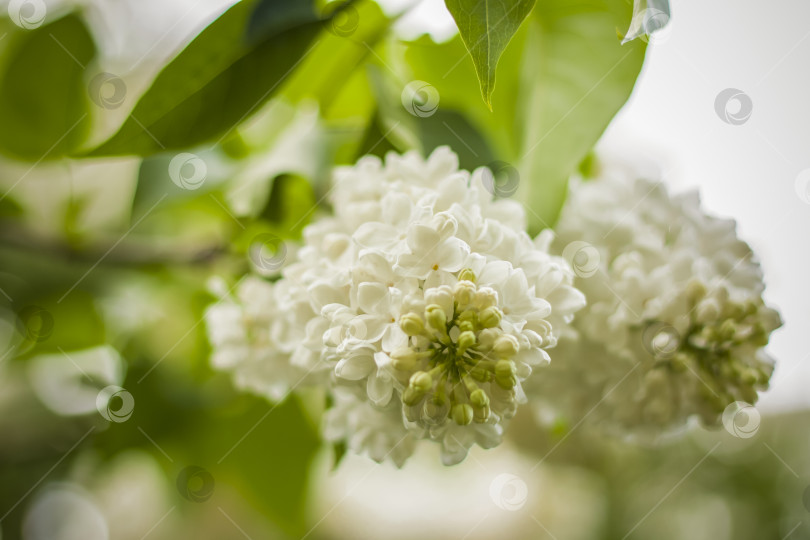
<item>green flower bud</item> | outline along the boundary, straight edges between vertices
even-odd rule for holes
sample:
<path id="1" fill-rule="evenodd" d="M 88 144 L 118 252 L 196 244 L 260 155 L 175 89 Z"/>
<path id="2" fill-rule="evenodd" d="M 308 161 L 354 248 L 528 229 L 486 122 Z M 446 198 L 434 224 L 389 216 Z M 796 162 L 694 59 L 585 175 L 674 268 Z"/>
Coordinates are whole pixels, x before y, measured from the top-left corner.
<path id="1" fill-rule="evenodd" d="M 402 400 L 405 405 L 411 407 L 417 404 L 424 397 L 424 393 L 420 392 L 413 387 L 409 386 L 404 391 L 402 395 Z"/>
<path id="2" fill-rule="evenodd" d="M 398 370 L 410 371 L 416 368 L 417 362 L 417 353 L 408 347 L 403 347 L 397 349 L 391 353 L 392 363 L 393 367 Z"/>
<path id="3" fill-rule="evenodd" d="M 458 328 L 463 332 L 474 332 L 475 326 L 473 322 L 466 320 L 458 323 Z"/>
<path id="4" fill-rule="evenodd" d="M 496 363 L 495 370 L 495 378 L 498 385 L 505 389 L 512 389 L 517 383 L 516 368 L 513 362 L 509 360 L 501 360 Z"/>
<path id="5" fill-rule="evenodd" d="M 752 386 L 757 384 L 759 378 L 757 373 L 754 369 L 744 369 L 740 377 L 741 380 L 744 384 Z"/>
<path id="6" fill-rule="evenodd" d="M 718 332 L 720 340 L 725 341 L 733 339 L 735 335 L 736 331 L 736 326 L 731 319 L 727 319 L 719 326 Z"/>
<path id="7" fill-rule="evenodd" d="M 474 416 L 474 412 L 472 407 L 468 404 L 462 404 L 458 403 L 452 406 L 452 416 L 454 421 L 459 425 L 467 425 L 471 423 Z"/>
<path id="8" fill-rule="evenodd" d="M 495 306 L 490 306 L 483 310 L 479 314 L 479 323 L 485 328 L 493 328 L 498 326 L 502 320 L 503 314 L 500 309 Z"/>
<path id="9" fill-rule="evenodd" d="M 481 389 L 475 389 L 470 395 L 470 401 L 474 407 L 479 408 L 488 406 L 490 402 L 488 397 L 486 393 Z"/>
<path id="10" fill-rule="evenodd" d="M 412 375 L 409 381 L 409 386 L 422 393 L 423 394 L 427 392 L 431 388 L 433 384 L 432 378 L 430 374 L 426 372 L 422 371 L 418 371 Z"/>
<path id="11" fill-rule="evenodd" d="M 475 285 L 470 281 L 458 281 L 455 286 L 455 299 L 459 305 L 468 305 L 472 303 L 475 297 L 476 289 Z"/>
<path id="12" fill-rule="evenodd" d="M 461 270 L 458 277 L 459 281 L 466 281 L 475 282 L 476 277 L 472 269 L 466 268 Z"/>
<path id="13" fill-rule="evenodd" d="M 459 335 L 458 342 L 458 346 L 461 351 L 465 350 L 475 346 L 476 342 L 475 334 L 471 331 L 464 331 Z"/>
<path id="14" fill-rule="evenodd" d="M 426 307 L 425 316 L 428 324 L 433 328 L 437 330 L 446 332 L 446 315 L 442 307 L 436 304 L 431 304 Z"/>
<path id="15" fill-rule="evenodd" d="M 498 298 L 497 292 L 493 289 L 488 287 L 482 287 L 477 290 L 474 303 L 479 310 L 483 310 L 491 306 L 497 306 Z"/>
<path id="16" fill-rule="evenodd" d="M 424 329 L 424 323 L 421 317 L 415 313 L 407 313 L 401 317 L 399 324 L 404 333 L 410 336 L 416 336 L 421 334 Z"/>
<path id="17" fill-rule="evenodd" d="M 516 367 L 514 363 L 510 360 L 499 360 L 495 366 L 495 372 L 496 376 L 511 376 L 516 374 Z"/>
<path id="18" fill-rule="evenodd" d="M 478 341 L 483 348 L 488 350 L 493 348 L 495 343 L 497 339 L 502 333 L 500 330 L 492 328 L 482 330 L 478 334 Z"/>
<path id="19" fill-rule="evenodd" d="M 702 282 L 696 280 L 692 280 L 687 284 L 686 291 L 687 297 L 693 300 L 693 301 L 703 297 L 706 294 L 707 290 L 705 286 Z"/>
<path id="20" fill-rule="evenodd" d="M 495 341 L 494 348 L 495 352 L 503 358 L 510 358 L 516 355 L 519 350 L 519 344 L 516 338 L 510 335 L 502 335 Z"/>
<path id="21" fill-rule="evenodd" d="M 485 369 L 481 367 L 476 367 L 469 371 L 471 377 L 476 380 L 480 382 L 486 382 L 490 380 L 490 372 Z"/>
<path id="22" fill-rule="evenodd" d="M 489 419 L 490 413 L 490 409 L 489 405 L 481 407 L 474 407 L 474 418 L 473 418 L 476 423 L 485 423 Z"/>
<path id="23" fill-rule="evenodd" d="M 470 309 L 466 309 L 457 314 L 457 320 L 459 323 L 464 322 L 474 322 L 476 319 L 476 314 L 474 310 Z"/>

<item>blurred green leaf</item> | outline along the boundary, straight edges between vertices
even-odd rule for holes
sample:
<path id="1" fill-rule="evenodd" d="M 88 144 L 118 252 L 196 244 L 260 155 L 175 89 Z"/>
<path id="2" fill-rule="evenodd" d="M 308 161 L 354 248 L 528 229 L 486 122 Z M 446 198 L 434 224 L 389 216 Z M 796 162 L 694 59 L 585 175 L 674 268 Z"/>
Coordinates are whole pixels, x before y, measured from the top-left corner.
<path id="1" fill-rule="evenodd" d="M 327 31 L 322 34 L 312 50 L 284 85 L 281 94 L 293 104 L 308 99 L 315 99 L 327 115 L 332 104 L 337 98 L 343 86 L 357 67 L 371 54 L 375 45 L 385 34 L 393 20 L 384 14 L 377 3 L 371 0 L 362 0 L 346 4 L 333 14 L 333 18 L 327 23 Z"/>
<path id="2" fill-rule="evenodd" d="M 0 219 L 19 218 L 23 216 L 24 212 L 21 206 L 14 200 L 10 197 L 6 196 L 0 200 Z"/>
<path id="3" fill-rule="evenodd" d="M 199 431 L 207 430 L 216 442 L 215 453 L 210 457 L 219 461 L 212 473 L 221 475 L 238 486 L 252 505 L 290 534 L 301 535 L 306 532 L 308 483 L 311 463 L 320 447 L 320 441 L 297 398 L 290 398 L 276 406 L 256 398 L 248 399 L 249 406 L 235 415 L 225 415 L 199 426 Z"/>
<path id="4" fill-rule="evenodd" d="M 286 29 L 312 22 L 319 20 L 312 0 L 297 0 L 293 2 L 286 0 L 259 0 L 250 18 L 247 30 L 248 38 L 252 41 L 267 36 L 277 34 Z"/>
<path id="5" fill-rule="evenodd" d="M 534 232 L 555 223 L 567 193 L 568 178 L 595 144 L 613 117 L 629 98 L 643 62 L 646 44 L 640 41 L 621 46 L 615 31 L 630 19 L 630 6 L 622 0 L 588 0 L 573 4 L 565 0 L 546 0 L 537 4 L 531 19 L 532 38 L 526 45 L 537 57 L 528 79 L 534 90 L 523 112 L 527 117 L 521 174 L 521 187 L 529 207 L 530 229 Z"/>
<path id="6" fill-rule="evenodd" d="M 323 26 L 320 21 L 308 22 L 268 36 L 255 43 L 248 42 L 245 32 L 255 4 L 254 0 L 245 0 L 235 5 L 209 26 L 160 73 L 151 87 L 141 98 L 119 131 L 108 141 L 92 151 L 91 155 L 151 154 L 164 150 L 183 148 L 214 139 L 228 131 L 255 111 L 281 87 L 281 83 L 311 50 L 313 40 Z"/>
<path id="7" fill-rule="evenodd" d="M 94 297 L 84 290 L 77 289 L 65 294 L 60 294 L 38 298 L 31 303 L 17 310 L 18 329 L 24 338 L 23 350 L 26 357 L 37 354 L 84 349 L 105 343 L 106 336 L 104 323 L 96 308 Z"/>
<path id="8" fill-rule="evenodd" d="M 90 123 L 84 75 L 85 67 L 96 55 L 95 45 L 83 22 L 77 15 L 69 15 L 29 32 L 10 32 L 4 59 L 5 64 L 0 83 L 0 151 L 13 157 L 34 161 L 58 158 L 76 149 L 87 135 Z"/>
<path id="9" fill-rule="evenodd" d="M 500 0 L 445 0 L 446 5 L 456 22 L 462 39 L 472 58 L 477 73 L 484 102 L 491 108 L 491 96 L 494 89 L 497 64 L 504 51 L 521 24 L 532 10 L 536 0 L 514 0 L 507 2 Z"/>
<path id="10" fill-rule="evenodd" d="M 176 494 L 177 505 L 218 504 L 217 492 L 224 484 L 236 490 L 247 503 L 290 535 L 299 537 L 307 531 L 307 501 L 310 469 L 321 442 L 299 399 L 293 396 L 278 404 L 232 389 L 229 377 L 221 374 L 195 382 L 162 366 L 147 376 L 139 369 L 132 369 L 123 386 L 133 394 L 136 405 L 132 421 L 115 425 L 96 436 L 96 446 L 104 457 L 110 458 L 129 448 L 140 447 L 151 452 L 163 464 L 170 483 L 174 484 L 187 466 L 201 467 L 214 478 L 213 499 L 191 502 L 183 498 L 182 491 Z M 161 448 L 156 449 L 144 433 Z M 193 492 L 198 487 L 186 486 Z"/>
<path id="11" fill-rule="evenodd" d="M 276 177 L 273 181 L 271 193 L 268 203 L 261 216 L 277 226 L 279 230 L 285 231 L 285 238 L 299 239 L 304 227 L 309 223 L 311 216 L 316 208 L 316 202 L 312 185 L 309 180 L 299 175 L 293 174 L 283 174 Z"/>
<path id="12" fill-rule="evenodd" d="M 142 161 L 139 169 L 137 185 L 132 204 L 132 216 L 139 217 L 159 203 L 169 204 L 179 200 L 197 198 L 210 192 L 218 187 L 218 182 L 208 179 L 207 161 L 213 162 L 216 156 L 210 156 L 206 153 L 183 156 L 162 153 L 147 157 Z M 176 173 L 179 180 L 173 181 L 170 171 L 170 165 L 174 159 L 179 159 L 178 163 L 186 161 L 193 179 L 196 172 L 192 167 L 205 167 L 200 172 L 205 174 L 203 180 L 198 184 L 194 184 L 187 188 L 183 188 L 181 180 L 182 168 Z"/>
<path id="13" fill-rule="evenodd" d="M 332 469 L 333 471 L 337 470 L 339 466 L 346 454 L 348 449 L 347 445 L 345 441 L 340 441 L 332 444 L 333 454 Z"/>

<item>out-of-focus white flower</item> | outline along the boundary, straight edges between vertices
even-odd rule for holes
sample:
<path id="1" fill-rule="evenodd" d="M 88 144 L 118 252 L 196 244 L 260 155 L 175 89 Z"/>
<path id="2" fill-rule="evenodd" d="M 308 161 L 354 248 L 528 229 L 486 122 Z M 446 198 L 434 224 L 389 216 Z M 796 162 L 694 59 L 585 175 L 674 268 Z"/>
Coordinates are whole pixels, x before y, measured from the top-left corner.
<path id="1" fill-rule="evenodd" d="M 486 188 L 484 168 L 471 173 L 458 169 L 458 157 L 447 148 L 439 148 L 426 160 L 416 153 L 362 158 L 355 166 L 338 168 L 330 195 L 335 214 L 316 221 L 305 229 L 303 244 L 273 287 L 275 308 L 287 320 L 287 326 L 305 334 L 288 340 L 289 347 L 276 356 L 248 362 L 275 365 L 289 354 L 289 363 L 308 374 L 309 381 L 330 385 L 336 395 L 346 389 L 353 399 L 335 399 L 337 409 L 327 414 L 325 431 L 333 438 L 344 437 L 351 449 L 380 460 L 389 455 L 400 464 L 413 445 L 394 446 L 396 433 L 440 442 L 444 464 L 459 463 L 474 443 L 486 448 L 499 445 L 505 424 L 525 398 L 521 383 L 550 358 L 545 350 L 554 346 L 563 329 L 584 304 L 584 296 L 572 286 L 574 274 L 562 258 L 550 256 L 526 235 L 524 210 L 518 202 L 495 199 Z M 215 330 L 234 345 L 225 364 L 248 354 L 237 346 L 247 343 L 234 306 L 232 316 L 221 307 L 225 327 L 231 321 L 231 330 Z M 257 389 L 270 384 L 275 370 L 269 369 L 245 383 Z"/>
<path id="2" fill-rule="evenodd" d="M 378 463 L 388 459 L 400 468 L 412 454 L 419 437 L 404 425 L 401 408 L 393 404 L 383 407 L 377 407 L 344 388 L 336 388 L 333 393 L 333 405 L 325 413 L 323 436 L 325 440 L 336 443 L 344 443 L 348 449 L 357 454 L 366 454 Z"/>
<path id="3" fill-rule="evenodd" d="M 237 386 L 265 396 L 272 401 L 282 400 L 302 376 L 289 362 L 291 352 L 303 335 L 292 323 L 292 319 L 283 313 L 284 305 L 278 301 L 279 287 L 260 278 L 249 276 L 237 284 L 234 293 L 230 293 L 222 280 L 211 280 L 210 289 L 221 299 L 206 309 L 205 318 L 208 337 L 213 349 L 211 356 L 212 365 L 218 369 L 231 372 Z"/>
<path id="4" fill-rule="evenodd" d="M 587 416 L 589 420 L 620 432 L 659 434 L 684 426 L 690 416 L 698 415 L 705 424 L 717 424 L 725 407 L 735 401 L 756 402 L 758 390 L 766 389 L 773 365 L 763 349 L 771 332 L 781 324 L 778 313 L 764 304 L 761 296 L 764 288 L 761 271 L 748 245 L 737 238 L 734 221 L 709 217 L 701 210 L 696 192 L 671 197 L 661 183 L 631 179 L 625 174 L 616 174 L 574 186 L 557 228 L 553 249 L 568 259 L 578 277 L 575 283 L 586 295 L 589 306 L 579 313 L 573 327 L 579 334 L 578 340 L 562 340 L 545 377 L 536 377 L 531 390 L 545 419 L 574 423 Z"/>

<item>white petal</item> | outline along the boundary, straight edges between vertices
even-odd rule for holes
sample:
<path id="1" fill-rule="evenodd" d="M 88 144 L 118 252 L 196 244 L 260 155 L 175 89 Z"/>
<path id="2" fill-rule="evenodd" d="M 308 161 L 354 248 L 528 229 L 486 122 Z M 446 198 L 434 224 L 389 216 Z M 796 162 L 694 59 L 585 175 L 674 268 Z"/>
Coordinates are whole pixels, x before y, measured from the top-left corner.
<path id="1" fill-rule="evenodd" d="M 335 373 L 338 377 L 349 380 L 361 380 L 372 372 L 376 365 L 371 354 L 364 354 L 358 353 L 340 360 L 335 367 Z"/>
<path id="2" fill-rule="evenodd" d="M 398 324 L 389 324 L 384 332 L 382 339 L 382 347 L 384 351 L 391 352 L 399 348 L 407 346 L 408 337 L 401 329 Z"/>
<path id="3" fill-rule="evenodd" d="M 389 377 L 385 376 L 378 370 L 377 375 L 368 378 L 367 387 L 367 393 L 371 401 L 378 406 L 384 406 L 388 404 L 392 396 L 393 390 L 393 384 Z"/>
<path id="4" fill-rule="evenodd" d="M 388 311 L 389 303 L 388 287 L 384 283 L 365 282 L 359 284 L 358 288 L 357 297 L 358 307 L 367 313 L 384 314 Z"/>

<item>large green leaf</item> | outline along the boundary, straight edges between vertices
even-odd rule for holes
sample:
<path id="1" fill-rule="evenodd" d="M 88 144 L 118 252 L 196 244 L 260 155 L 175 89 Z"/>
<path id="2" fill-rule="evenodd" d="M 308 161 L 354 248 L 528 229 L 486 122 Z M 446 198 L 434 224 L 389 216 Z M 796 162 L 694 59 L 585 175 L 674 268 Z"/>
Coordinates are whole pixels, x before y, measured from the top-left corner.
<path id="1" fill-rule="evenodd" d="M 259 0 L 250 18 L 247 32 L 250 39 L 261 39 L 267 36 L 276 34 L 286 29 L 307 23 L 318 19 L 312 0 L 298 0 L 294 2 L 287 0 Z"/>
<path id="2" fill-rule="evenodd" d="M 517 30 L 532 10 L 536 0 L 445 0 L 446 5 L 456 22 L 462 39 L 472 58 L 479 79 L 482 96 L 486 104 L 491 108 L 491 98 L 495 84 L 496 67 L 501 56 Z"/>
<path id="3" fill-rule="evenodd" d="M 54 22 L 27 32 L 12 31 L 8 35 L 4 61 L 5 65 L 0 83 L 0 151 L 11 156 L 32 161 L 58 158 L 76 148 L 85 139 L 89 127 L 88 102 L 84 78 L 84 68 L 96 54 L 96 48 L 86 28 L 77 15 L 69 15 Z"/>
<path id="4" fill-rule="evenodd" d="M 245 0 L 235 5 L 209 26 L 160 73 L 153 84 L 136 105 L 129 118 L 111 139 L 93 151 L 92 155 L 152 154 L 160 151 L 187 147 L 218 138 L 255 111 L 280 88 L 282 83 L 309 52 L 323 24 L 319 19 L 301 23 L 297 17 L 292 27 L 273 25 L 271 34 L 247 39 L 246 32 L 256 4 L 255 0 Z"/>
<path id="5" fill-rule="evenodd" d="M 528 79 L 533 90 L 525 111 L 527 122 L 520 169 L 522 194 L 528 205 L 531 229 L 535 231 L 555 223 L 567 192 L 567 180 L 595 144 L 613 117 L 628 99 L 643 63 L 646 45 L 643 40 L 621 45 L 617 36 L 617 28 L 624 28 L 631 17 L 631 6 L 622 0 L 587 0 L 574 3 L 567 0 L 545 0 L 538 4 L 531 18 L 532 39 L 527 45 L 536 59 Z"/>

